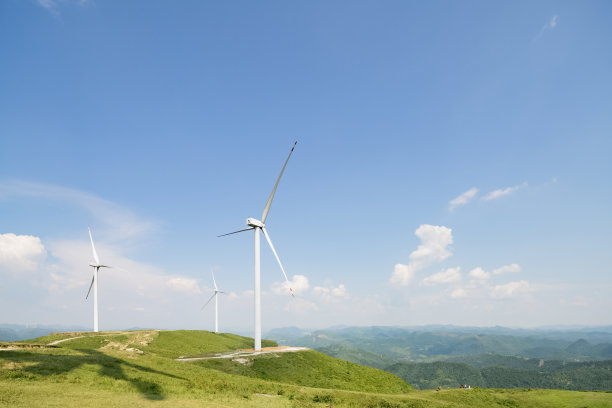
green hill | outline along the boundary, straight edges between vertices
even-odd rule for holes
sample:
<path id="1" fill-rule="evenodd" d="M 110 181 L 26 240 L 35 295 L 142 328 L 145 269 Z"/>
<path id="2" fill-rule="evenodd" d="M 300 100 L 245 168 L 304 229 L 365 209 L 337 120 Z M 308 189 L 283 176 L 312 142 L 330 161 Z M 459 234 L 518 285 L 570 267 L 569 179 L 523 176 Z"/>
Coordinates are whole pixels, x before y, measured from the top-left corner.
<path id="1" fill-rule="evenodd" d="M 356 348 L 345 344 L 336 344 L 328 347 L 317 348 L 318 351 L 327 355 L 340 359 L 352 362 L 358 364 L 381 369 L 391 365 L 397 361 L 383 355 Z"/>
<path id="2" fill-rule="evenodd" d="M 79 332 L 54 334 L 23 343 L 1 343 L 0 352 L 0 407 L 78 407 L 121 406 L 216 407 L 268 406 L 273 407 L 413 407 L 546 407 L 568 406 L 600 407 L 612 405 L 612 394 L 591 392 L 503 390 L 469 390 L 415 391 L 406 383 L 389 373 L 339 360 L 314 351 L 280 352 L 273 350 L 267 354 L 191 361 L 176 361 L 180 356 L 220 357 L 235 350 L 251 347 L 252 339 L 229 334 L 217 334 L 201 331 L 167 331 L 144 330 L 92 333 Z"/>
<path id="3" fill-rule="evenodd" d="M 412 387 L 398 377 L 385 371 L 363 366 L 333 358 L 313 350 L 293 353 L 268 354 L 242 361 L 227 359 L 206 360 L 198 363 L 204 367 L 216 369 L 224 372 L 273 381 L 318 388 L 327 388 L 380 393 L 403 393 L 411 391 Z"/>

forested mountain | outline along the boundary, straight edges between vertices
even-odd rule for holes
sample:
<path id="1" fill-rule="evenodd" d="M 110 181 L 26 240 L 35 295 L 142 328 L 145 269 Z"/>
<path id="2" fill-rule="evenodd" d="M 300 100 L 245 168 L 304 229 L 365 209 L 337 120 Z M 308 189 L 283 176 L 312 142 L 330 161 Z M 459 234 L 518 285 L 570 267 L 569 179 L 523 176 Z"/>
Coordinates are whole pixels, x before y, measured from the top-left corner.
<path id="1" fill-rule="evenodd" d="M 278 329 L 267 335 L 282 344 L 311 347 L 331 356 L 360 364 L 383 369 L 399 376 L 417 388 L 457 387 L 462 384 L 491 388 L 546 388 L 576 390 L 612 390 L 612 327 L 593 328 L 547 329 L 472 328 L 449 326 L 427 326 L 412 328 L 390 327 L 347 327 L 310 331 L 293 328 L 289 330 Z"/>
<path id="2" fill-rule="evenodd" d="M 494 366 L 479 368 L 463 363 L 454 363 L 441 361 L 429 363 L 397 363 L 385 369 L 412 384 L 417 389 L 433 389 L 439 386 L 447 388 L 455 388 L 463 384 L 485 388 L 536 388 L 578 390 L 582 391 L 597 390 L 612 390 L 612 360 L 600 361 L 565 363 L 556 361 L 536 368 L 523 369 L 501 366 Z"/>
<path id="3" fill-rule="evenodd" d="M 472 328 L 449 326 L 425 326 L 413 328 L 393 327 L 353 327 L 319 330 L 309 332 L 294 328 L 288 330 L 278 329 L 268 333 L 267 337 L 276 340 L 279 344 L 310 347 L 318 350 L 341 344 L 389 358 L 398 362 L 407 361 L 434 361 L 456 356 L 492 354 L 550 360 L 575 361 L 599 360 L 612 358 L 612 328 L 608 327 L 592 329 L 553 330 L 537 329 L 510 329 L 501 327 L 489 328 Z"/>

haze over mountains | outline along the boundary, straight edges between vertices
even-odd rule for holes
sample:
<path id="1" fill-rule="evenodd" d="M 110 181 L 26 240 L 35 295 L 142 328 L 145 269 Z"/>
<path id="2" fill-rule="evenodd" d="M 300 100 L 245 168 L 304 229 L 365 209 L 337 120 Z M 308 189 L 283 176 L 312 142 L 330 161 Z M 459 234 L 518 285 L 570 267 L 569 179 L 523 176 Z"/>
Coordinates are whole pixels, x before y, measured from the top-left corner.
<path id="1" fill-rule="evenodd" d="M 612 390 L 612 327 L 584 327 L 517 329 L 500 327 L 422 326 L 418 327 L 342 327 L 310 331 L 293 327 L 269 331 L 266 336 L 283 345 L 310 347 L 334 357 L 388 371 L 399 376 L 418 389 L 435 388 L 439 385 L 453 388 L 461 384 L 493 388 L 542 388 L 580 390 Z"/>

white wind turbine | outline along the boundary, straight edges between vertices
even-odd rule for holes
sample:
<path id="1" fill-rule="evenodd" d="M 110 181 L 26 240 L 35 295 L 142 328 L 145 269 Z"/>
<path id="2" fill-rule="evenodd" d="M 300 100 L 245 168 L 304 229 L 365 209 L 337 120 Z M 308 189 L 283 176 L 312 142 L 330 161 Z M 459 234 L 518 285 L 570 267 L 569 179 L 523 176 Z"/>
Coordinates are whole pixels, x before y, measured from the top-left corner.
<path id="1" fill-rule="evenodd" d="M 280 174 L 264 208 L 261 221 L 253 218 L 248 218 L 247 221 L 248 228 L 219 236 L 224 236 L 250 230 L 254 230 L 255 235 L 254 246 L 254 273 L 255 277 L 254 288 L 255 326 L 254 343 L 254 347 L 255 351 L 261 351 L 261 300 L 260 277 L 260 230 L 262 231 L 276 258 L 287 283 L 289 284 L 289 281 L 271 240 L 265 228 L 265 221 L 267 217 L 278 185 L 297 142 L 296 140 L 285 162 Z M 290 294 L 294 296 L 293 290 L 290 286 Z"/>
<path id="2" fill-rule="evenodd" d="M 218 294 L 221 293 L 225 294 L 225 292 L 218 289 L 214 276 L 214 272 L 211 270 L 214 286 L 214 293 L 208 300 L 201 309 L 202 310 L 204 309 L 213 298 L 215 298 L 215 333 L 219 333 L 218 324 Z"/>
<path id="3" fill-rule="evenodd" d="M 98 325 L 98 273 L 100 268 L 111 268 L 111 266 L 101 264 L 95 248 L 90 228 L 88 227 L 92 250 L 95 263 L 90 261 L 89 265 L 94 268 L 92 280 L 88 291 L 86 297 L 86 301 L 93 286 L 94 290 L 94 332 L 99 332 Z"/>

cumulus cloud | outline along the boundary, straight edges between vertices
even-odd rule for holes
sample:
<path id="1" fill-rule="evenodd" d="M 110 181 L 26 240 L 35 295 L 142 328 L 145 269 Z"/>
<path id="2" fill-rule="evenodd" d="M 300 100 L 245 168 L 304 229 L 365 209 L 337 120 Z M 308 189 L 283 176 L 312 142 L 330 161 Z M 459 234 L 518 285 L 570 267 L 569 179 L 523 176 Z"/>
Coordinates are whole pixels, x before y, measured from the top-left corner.
<path id="1" fill-rule="evenodd" d="M 313 294 L 314 294 L 320 297 L 324 300 L 329 301 L 337 301 L 338 299 L 347 298 L 348 294 L 344 285 L 345 284 L 341 284 L 336 287 L 330 286 L 332 287 L 328 287 L 318 286 L 313 288 Z"/>
<path id="2" fill-rule="evenodd" d="M 18 274 L 19 272 L 36 270 L 45 260 L 47 252 L 39 237 L 27 235 L 17 235 L 13 233 L 0 234 L 0 272 L 5 271 L 14 275 Z"/>
<path id="3" fill-rule="evenodd" d="M 466 204 L 476 195 L 479 190 L 475 187 L 473 187 L 460 195 L 449 202 L 449 209 L 452 211 L 456 207 L 461 206 Z"/>
<path id="4" fill-rule="evenodd" d="M 521 268 L 520 265 L 516 264 L 512 264 L 510 265 L 506 265 L 499 268 L 493 270 L 493 274 L 497 275 L 505 273 L 521 272 Z"/>
<path id="5" fill-rule="evenodd" d="M 399 284 L 403 286 L 410 284 L 414 277 L 416 272 L 445 259 L 452 255 L 448 247 L 453 243 L 452 230 L 444 226 L 438 226 L 423 224 L 415 231 L 415 235 L 420 238 L 422 244 L 417 247 L 418 248 L 409 255 L 410 261 L 409 265 L 396 264 L 390 282 L 394 284 Z"/>
<path id="6" fill-rule="evenodd" d="M 272 292 L 278 295 L 285 295 L 290 294 L 290 288 L 292 288 L 296 294 L 306 292 L 310 287 L 310 285 L 307 277 L 303 275 L 294 275 L 292 279 L 288 283 L 287 281 L 281 282 L 274 282 L 271 287 Z"/>
<path id="7" fill-rule="evenodd" d="M 391 278 L 391 283 L 397 283 L 403 286 L 409 285 L 413 281 L 416 274 L 416 270 L 408 265 L 402 264 L 396 264 Z"/>
<path id="8" fill-rule="evenodd" d="M 520 185 L 504 188 L 506 189 L 500 189 L 492 191 L 486 195 L 483 199 L 488 201 L 491 200 L 499 198 L 513 193 L 522 187 L 523 187 L 527 186 L 527 182 L 525 182 Z"/>
<path id="9" fill-rule="evenodd" d="M 428 286 L 439 284 L 445 284 L 455 282 L 461 279 L 460 267 L 456 267 L 454 268 L 449 268 L 441 272 L 432 275 L 424 279 L 422 282 L 423 285 Z"/>
<path id="10" fill-rule="evenodd" d="M 510 298 L 518 296 L 525 293 L 529 291 L 530 287 L 527 281 L 522 280 L 520 281 L 512 282 L 502 285 L 498 285 L 494 287 L 491 293 L 491 297 L 500 299 L 505 298 Z"/>
<path id="11" fill-rule="evenodd" d="M 469 272 L 468 276 L 476 280 L 487 280 L 490 278 L 491 274 L 487 272 L 480 267 L 478 267 L 473 269 Z"/>

